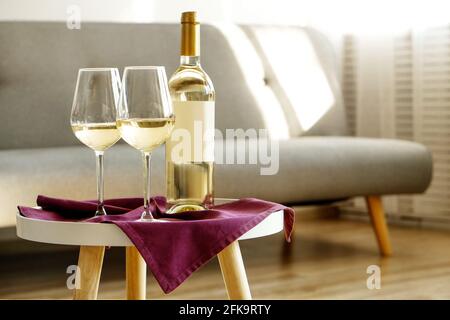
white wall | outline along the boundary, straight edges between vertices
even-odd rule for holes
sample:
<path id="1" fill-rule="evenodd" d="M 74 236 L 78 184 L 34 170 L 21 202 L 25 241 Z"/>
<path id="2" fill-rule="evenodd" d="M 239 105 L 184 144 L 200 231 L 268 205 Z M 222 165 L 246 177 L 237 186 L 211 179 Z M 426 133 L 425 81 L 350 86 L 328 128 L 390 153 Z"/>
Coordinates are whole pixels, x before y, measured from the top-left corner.
<path id="1" fill-rule="evenodd" d="M 111 0 L 0 0 L 0 20 L 14 20 L 37 21 L 65 21 L 68 15 L 67 10 L 70 5 L 78 5 L 81 9 L 82 17 L 82 21 L 114 21 L 127 22 L 138 21 L 143 18 L 152 19 L 152 9 L 153 1 L 129 0 L 131 1 Z M 147 2 L 150 9 L 144 9 Z"/>
<path id="2" fill-rule="evenodd" d="M 82 15 L 82 21 L 141 22 L 173 22 L 178 21 L 180 12 L 190 10 L 198 10 L 202 22 L 244 21 L 248 20 L 259 23 L 274 22 L 271 18 L 268 22 L 266 17 L 271 17 L 269 7 L 280 7 L 273 5 L 279 1 L 271 0 L 250 1 L 218 0 L 128 0 L 40 0 L 0 0 L 0 20 L 53 21 L 65 21 L 68 15 L 66 11 L 69 6 L 76 5 L 80 7 Z M 297 19 L 289 19 L 297 25 Z M 287 20 L 280 17 L 280 23 Z"/>
<path id="3" fill-rule="evenodd" d="M 306 10 L 306 1 L 272 0 L 249 0 L 243 1 L 235 0 L 137 0 L 33 0 L 0 0 L 0 20 L 17 20 L 38 21 L 42 20 L 53 21 L 65 21 L 67 16 L 67 8 L 72 5 L 80 6 L 82 13 L 82 20 L 87 21 L 139 22 L 171 22 L 178 21 L 180 12 L 190 10 L 197 10 L 203 22 L 220 22 L 227 21 L 257 23 L 293 24 L 297 25 L 307 22 L 307 13 L 312 10 Z"/>
<path id="4" fill-rule="evenodd" d="M 327 7 L 336 5 L 334 0 L 314 0 L 315 5 L 311 5 L 311 1 L 303 0 L 179 0 L 0 0 L 0 21 L 58 21 L 65 22 L 70 15 L 67 9 L 74 5 L 80 9 L 81 15 L 81 23 L 94 21 L 101 22 L 179 22 L 180 12 L 193 10 L 198 11 L 200 22 L 205 23 L 220 23 L 227 22 L 249 24 L 302 25 L 313 25 L 326 32 L 334 43 L 338 52 L 340 35 L 330 14 L 335 12 L 336 8 L 329 10 L 322 10 L 323 6 Z"/>
<path id="5" fill-rule="evenodd" d="M 335 0 L 0 0 L 0 20 L 39 20 L 62 21 L 66 20 L 67 14 L 66 10 L 71 5 L 78 5 L 81 9 L 83 21 L 142 22 L 173 22 L 178 21 L 180 12 L 187 10 L 198 10 L 202 22 L 222 22 L 227 21 L 241 23 L 307 25 L 313 25 L 329 32 L 339 33 L 346 32 L 364 33 L 383 32 L 389 32 L 414 26 L 447 23 L 450 6 L 450 1 L 446 0 Z"/>

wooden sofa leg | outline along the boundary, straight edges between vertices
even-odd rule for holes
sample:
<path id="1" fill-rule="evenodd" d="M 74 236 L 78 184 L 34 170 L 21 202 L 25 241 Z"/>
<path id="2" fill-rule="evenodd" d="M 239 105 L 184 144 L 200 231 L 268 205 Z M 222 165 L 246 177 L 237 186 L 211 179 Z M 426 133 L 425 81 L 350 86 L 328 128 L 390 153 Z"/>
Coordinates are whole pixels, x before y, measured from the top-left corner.
<path id="1" fill-rule="evenodd" d="M 366 199 L 368 209 L 371 220 L 372 225 L 374 229 L 378 244 L 381 255 L 386 256 L 392 255 L 392 249 L 387 225 L 386 221 L 385 214 L 380 196 L 367 196 Z"/>

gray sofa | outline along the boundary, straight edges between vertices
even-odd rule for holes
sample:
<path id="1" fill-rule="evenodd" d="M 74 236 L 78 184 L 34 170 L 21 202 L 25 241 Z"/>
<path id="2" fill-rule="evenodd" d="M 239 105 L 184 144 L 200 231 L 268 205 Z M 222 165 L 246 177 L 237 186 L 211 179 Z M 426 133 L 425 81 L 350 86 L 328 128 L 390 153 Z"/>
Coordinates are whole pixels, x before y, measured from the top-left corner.
<path id="1" fill-rule="evenodd" d="M 216 165 L 215 188 L 217 197 L 258 197 L 284 203 L 298 203 L 341 199 L 359 196 L 373 196 L 424 192 L 430 184 L 432 173 L 431 153 L 421 144 L 404 141 L 348 137 L 344 109 L 338 83 L 333 51 L 323 36 L 311 29 L 272 27 L 218 27 L 203 25 L 202 30 L 202 63 L 214 82 L 217 93 L 216 114 L 216 127 L 222 130 L 229 128 L 267 128 L 277 135 L 271 127 L 271 114 L 283 115 L 288 136 L 280 139 L 280 162 L 278 175 L 259 175 L 259 165 Z M 0 130 L 0 227 L 14 226 L 16 204 L 33 205 L 37 194 L 79 199 L 95 198 L 95 166 L 93 152 L 78 142 L 69 127 L 69 117 L 77 71 L 81 67 L 115 66 L 121 70 L 128 65 L 165 65 L 169 77 L 179 63 L 179 25 L 161 24 L 82 24 L 81 30 L 67 30 L 65 23 L 1 22 L 0 27 L 0 106 L 2 123 Z M 333 93 L 333 102 L 314 124 L 306 129 L 300 127 L 302 115 L 292 111 L 297 108 L 289 98 L 291 88 L 283 88 L 282 77 L 259 41 L 265 33 L 291 35 L 294 42 L 301 33 L 312 49 L 319 69 L 308 72 L 319 72 L 325 77 L 329 91 Z M 141 159 L 137 151 L 121 142 L 106 152 L 106 197 L 117 197 L 141 195 Z M 152 193 L 164 194 L 164 148 L 159 148 L 154 154 L 152 166 Z M 241 61 L 256 62 L 245 48 L 251 45 L 261 62 L 253 75 Z M 262 107 L 258 89 L 272 92 L 273 104 Z M 310 93 L 316 89 L 302 82 L 297 94 Z M 296 70 L 298 61 L 281 61 L 292 66 L 292 72 L 301 74 L 302 70 Z M 319 99 L 323 93 L 319 90 L 315 93 Z"/>

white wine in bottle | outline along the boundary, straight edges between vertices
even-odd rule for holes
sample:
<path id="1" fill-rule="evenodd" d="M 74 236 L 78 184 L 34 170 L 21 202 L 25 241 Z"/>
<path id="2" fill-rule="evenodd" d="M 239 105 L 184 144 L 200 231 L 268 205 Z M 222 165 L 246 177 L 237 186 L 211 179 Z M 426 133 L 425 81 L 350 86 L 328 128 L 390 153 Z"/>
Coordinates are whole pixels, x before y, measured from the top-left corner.
<path id="1" fill-rule="evenodd" d="M 174 213 L 193 210 L 202 210 L 213 204 L 213 171 L 214 159 L 215 93 L 212 82 L 200 64 L 200 26 L 196 16 L 196 12 L 183 12 L 181 19 L 181 54 L 180 65 L 169 81 L 169 88 L 173 104 L 176 121 L 172 137 L 166 144 L 166 159 L 167 197 L 168 203 L 172 206 L 169 212 Z M 188 140 L 183 133 L 190 136 Z M 186 141 L 180 141 L 183 137 Z"/>

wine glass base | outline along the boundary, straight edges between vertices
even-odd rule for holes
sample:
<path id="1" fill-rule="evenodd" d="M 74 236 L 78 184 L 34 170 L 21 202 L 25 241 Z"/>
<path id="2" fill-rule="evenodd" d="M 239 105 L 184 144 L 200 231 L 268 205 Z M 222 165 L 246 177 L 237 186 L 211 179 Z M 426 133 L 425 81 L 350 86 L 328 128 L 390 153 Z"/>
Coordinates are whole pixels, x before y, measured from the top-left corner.
<path id="1" fill-rule="evenodd" d="M 157 219 L 156 219 L 151 215 L 149 215 L 144 212 L 139 220 L 141 222 L 168 222 L 167 220 Z"/>
<path id="2" fill-rule="evenodd" d="M 105 207 L 100 207 L 102 208 L 98 208 L 95 214 L 95 216 L 106 216 L 107 214 L 104 208 Z"/>

